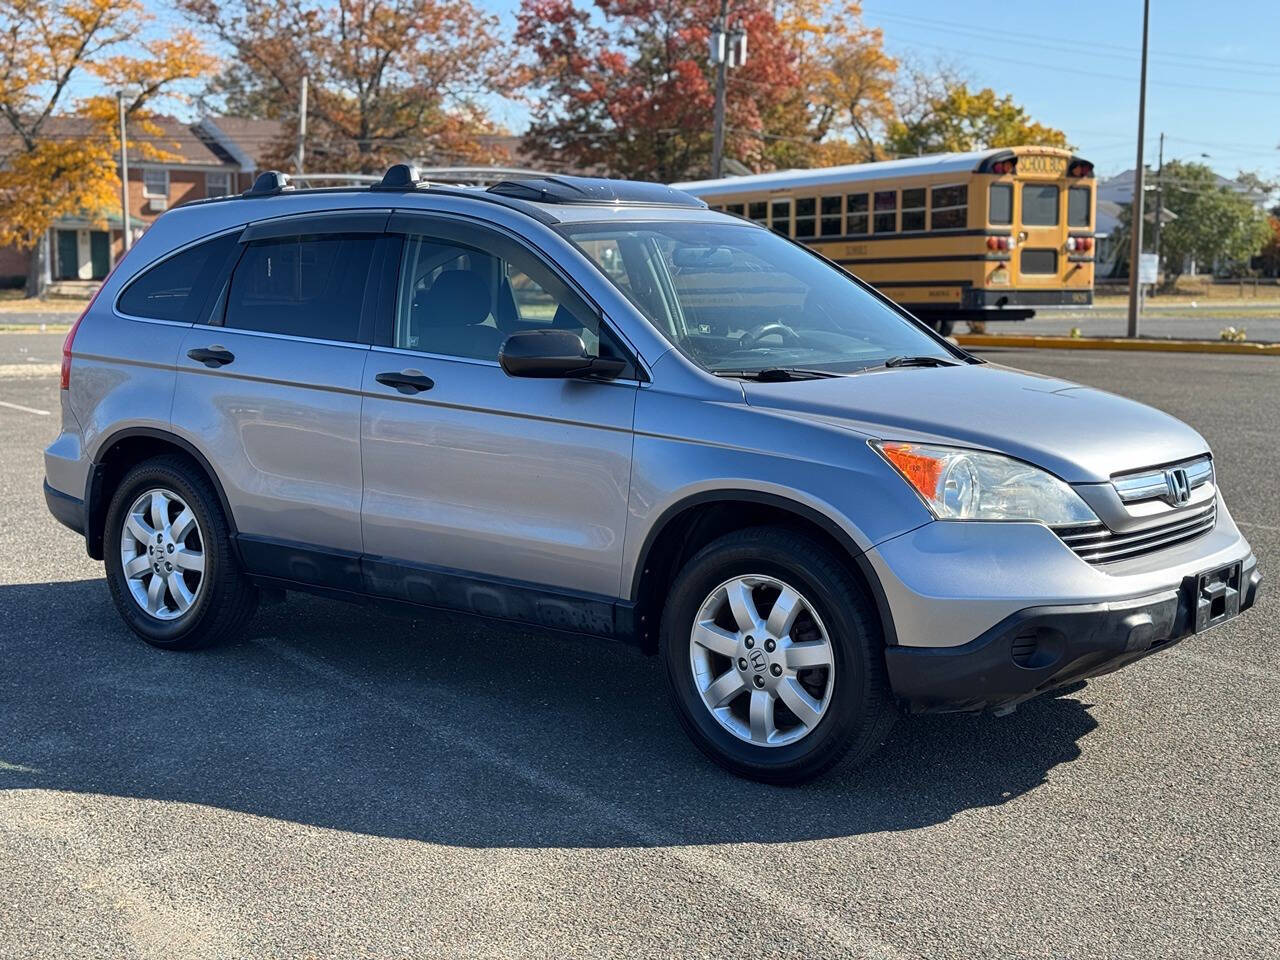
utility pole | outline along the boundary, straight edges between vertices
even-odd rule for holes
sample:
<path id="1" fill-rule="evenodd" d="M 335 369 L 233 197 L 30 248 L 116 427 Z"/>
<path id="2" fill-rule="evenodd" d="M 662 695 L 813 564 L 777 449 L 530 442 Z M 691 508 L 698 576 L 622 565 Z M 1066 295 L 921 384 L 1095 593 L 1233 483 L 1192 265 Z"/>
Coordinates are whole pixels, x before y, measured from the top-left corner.
<path id="1" fill-rule="evenodd" d="M 305 147 L 308 91 L 308 77 L 304 74 L 301 79 L 297 138 L 295 162 L 295 176 L 300 178 L 303 172 Z"/>
<path id="2" fill-rule="evenodd" d="M 728 38 L 727 34 L 728 0 L 720 0 L 719 15 L 713 26 L 711 37 L 711 52 L 712 62 L 716 69 L 711 175 L 714 180 L 723 176 L 723 158 L 725 134 L 726 89 L 728 62 L 727 50 Z"/>
<path id="3" fill-rule="evenodd" d="M 1139 281 L 1140 265 L 1143 243 L 1144 209 L 1144 165 L 1145 105 L 1147 80 L 1149 0 L 1144 0 L 1137 143 L 1137 152 L 1131 208 L 1131 230 L 1130 281 L 1127 336 L 1135 338 L 1140 335 L 1141 287 Z"/>
<path id="4" fill-rule="evenodd" d="M 128 198 L 128 180 L 129 176 L 126 125 L 126 115 L 123 91 L 117 91 L 120 149 L 121 204 L 122 222 L 122 241 L 123 251 L 128 252 L 131 248 L 131 228 Z"/>
<path id="5" fill-rule="evenodd" d="M 1156 176 L 1155 207 L 1155 216 L 1153 228 L 1153 249 L 1157 259 L 1157 284 L 1152 288 L 1151 295 L 1157 295 L 1161 258 L 1161 251 L 1160 240 L 1162 220 L 1163 204 L 1162 190 L 1163 184 L 1162 176 L 1163 164 L 1163 148 L 1165 135 L 1162 131 L 1159 138 L 1158 166 Z"/>

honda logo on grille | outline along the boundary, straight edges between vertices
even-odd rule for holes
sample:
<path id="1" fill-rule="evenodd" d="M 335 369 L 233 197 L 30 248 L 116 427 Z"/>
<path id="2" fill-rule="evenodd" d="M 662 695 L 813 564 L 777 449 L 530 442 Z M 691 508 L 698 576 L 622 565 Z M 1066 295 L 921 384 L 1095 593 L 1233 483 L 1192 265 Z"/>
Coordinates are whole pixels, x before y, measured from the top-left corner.
<path id="1" fill-rule="evenodd" d="M 1174 468 L 1165 471 L 1165 479 L 1167 490 L 1165 498 L 1171 505 L 1179 505 L 1187 503 L 1190 499 L 1191 493 L 1190 483 L 1186 469 L 1180 468 Z"/>

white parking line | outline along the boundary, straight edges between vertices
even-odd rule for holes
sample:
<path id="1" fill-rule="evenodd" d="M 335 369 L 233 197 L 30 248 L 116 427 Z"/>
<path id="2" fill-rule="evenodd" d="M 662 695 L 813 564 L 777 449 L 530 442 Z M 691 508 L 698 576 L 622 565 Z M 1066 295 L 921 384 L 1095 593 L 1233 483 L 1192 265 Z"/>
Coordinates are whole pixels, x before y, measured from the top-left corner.
<path id="1" fill-rule="evenodd" d="M 673 846 L 629 811 L 562 780 L 524 760 L 441 720 L 435 713 L 423 714 L 418 706 L 400 702 L 297 647 L 270 637 L 251 641 L 301 669 L 365 699 L 421 729 L 426 734 L 526 781 L 529 785 L 605 822 L 620 826 L 646 846 L 659 848 L 685 865 L 715 879 L 745 897 L 756 900 L 762 907 L 794 916 L 809 927 L 823 929 L 845 955 L 874 960 L 906 960 L 903 954 L 888 944 L 871 937 L 844 918 L 811 906 L 791 891 L 780 889 L 754 874 L 745 873 L 727 861 L 706 850 L 689 846 Z"/>
<path id="2" fill-rule="evenodd" d="M 24 412 L 42 416 L 50 416 L 50 411 L 38 409 L 4 401 L 0 401 L 0 406 L 13 409 Z"/>

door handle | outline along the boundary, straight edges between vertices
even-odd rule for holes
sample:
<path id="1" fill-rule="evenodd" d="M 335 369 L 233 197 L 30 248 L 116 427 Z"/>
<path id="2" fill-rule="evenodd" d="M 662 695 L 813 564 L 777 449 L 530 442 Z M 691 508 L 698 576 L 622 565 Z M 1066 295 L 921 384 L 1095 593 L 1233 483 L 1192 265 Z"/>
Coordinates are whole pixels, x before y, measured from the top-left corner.
<path id="1" fill-rule="evenodd" d="M 211 368 L 219 367 L 233 362 L 235 358 L 233 353 L 218 344 L 205 348 L 195 348 L 188 351 L 188 357 Z"/>
<path id="2" fill-rule="evenodd" d="M 431 389 L 434 385 L 434 381 L 417 370 L 408 369 L 401 371 L 392 371 L 379 373 L 375 376 L 375 380 L 384 385 L 394 387 L 400 392 L 406 394 L 412 394 Z"/>

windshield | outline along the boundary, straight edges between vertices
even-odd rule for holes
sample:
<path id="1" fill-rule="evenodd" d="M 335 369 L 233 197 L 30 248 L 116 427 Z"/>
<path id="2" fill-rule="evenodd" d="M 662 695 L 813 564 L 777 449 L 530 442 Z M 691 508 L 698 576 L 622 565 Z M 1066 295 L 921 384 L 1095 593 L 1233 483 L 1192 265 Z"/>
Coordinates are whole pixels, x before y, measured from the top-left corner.
<path id="1" fill-rule="evenodd" d="M 957 356 L 852 280 L 846 273 L 766 230 L 740 223 L 655 223 L 589 224 L 563 227 L 567 234 L 679 350 L 712 373 L 798 368 L 843 373 L 880 365 L 895 357 L 935 357 L 953 360 Z"/>

